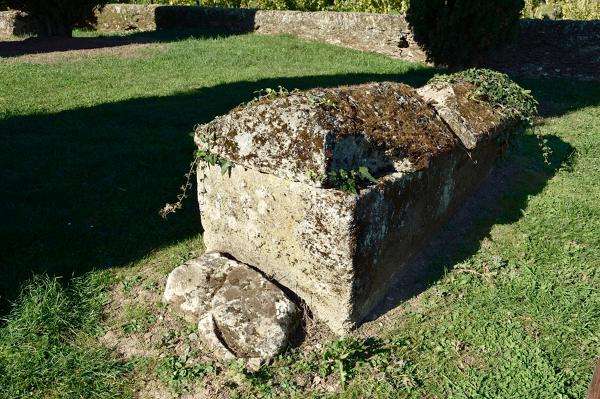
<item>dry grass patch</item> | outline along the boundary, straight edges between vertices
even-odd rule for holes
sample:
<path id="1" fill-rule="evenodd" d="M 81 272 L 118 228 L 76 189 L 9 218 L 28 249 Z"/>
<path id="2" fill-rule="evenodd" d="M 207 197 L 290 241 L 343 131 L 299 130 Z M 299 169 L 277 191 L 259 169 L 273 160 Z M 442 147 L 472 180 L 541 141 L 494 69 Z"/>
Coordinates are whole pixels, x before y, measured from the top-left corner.
<path id="1" fill-rule="evenodd" d="M 142 38 L 124 40 L 118 37 L 82 38 L 77 38 L 29 38 L 22 40 L 18 39 L 0 42 L 0 63 L 19 63 L 26 62 L 38 64 L 50 64 L 71 61 L 83 60 L 98 57 L 133 58 L 142 57 L 148 49 L 162 49 L 165 45 Z"/>

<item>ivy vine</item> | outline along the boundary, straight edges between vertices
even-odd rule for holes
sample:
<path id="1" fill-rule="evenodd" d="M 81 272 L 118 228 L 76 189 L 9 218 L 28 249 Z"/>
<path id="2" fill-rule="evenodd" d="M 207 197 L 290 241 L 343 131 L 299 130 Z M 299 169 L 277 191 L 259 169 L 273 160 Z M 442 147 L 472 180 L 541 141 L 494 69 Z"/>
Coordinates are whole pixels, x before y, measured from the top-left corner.
<path id="1" fill-rule="evenodd" d="M 473 68 L 449 75 L 436 75 L 428 83 L 442 82 L 457 83 L 464 82 L 469 83 L 475 86 L 472 96 L 477 100 L 484 101 L 491 105 L 507 116 L 520 120 L 523 128 L 530 129 L 535 133 L 534 124 L 535 119 L 538 114 L 538 101 L 532 96 L 531 91 L 523 88 L 511 79 L 505 74 L 487 69 L 479 68 Z M 546 164 L 550 164 L 549 158 L 552 153 L 552 149 L 548 145 L 548 141 L 540 135 L 536 134 L 542 151 L 542 155 Z"/>
<path id="2" fill-rule="evenodd" d="M 378 182 L 371 174 L 369 170 L 366 166 L 360 166 L 359 168 L 351 170 L 340 169 L 337 171 L 332 171 L 327 174 L 326 183 L 332 187 L 348 192 L 356 194 L 360 185 L 366 183 L 376 183 Z"/>
<path id="3" fill-rule="evenodd" d="M 206 149 L 200 149 L 196 150 L 188 171 L 184 176 L 186 180 L 184 184 L 180 187 L 180 192 L 177 196 L 177 200 L 173 203 L 166 203 L 164 207 L 159 211 L 160 216 L 166 219 L 169 214 L 176 212 L 183 207 L 183 202 L 188 196 L 188 191 L 192 186 L 192 178 L 196 172 L 199 166 L 205 168 L 208 166 L 220 166 L 222 176 L 226 174 L 231 175 L 231 169 L 236 165 L 229 160 L 222 158 L 218 154 L 211 151 L 216 141 L 216 134 L 214 130 L 208 129 L 199 135 L 199 140 L 206 144 Z"/>

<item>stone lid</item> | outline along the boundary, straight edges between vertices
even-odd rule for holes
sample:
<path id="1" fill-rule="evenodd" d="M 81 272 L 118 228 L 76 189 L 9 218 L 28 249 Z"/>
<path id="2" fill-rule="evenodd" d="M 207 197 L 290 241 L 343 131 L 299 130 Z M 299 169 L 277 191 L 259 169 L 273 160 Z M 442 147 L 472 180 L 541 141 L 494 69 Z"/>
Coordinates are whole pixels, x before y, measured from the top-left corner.
<path id="1" fill-rule="evenodd" d="M 326 186 L 328 173 L 365 167 L 376 177 L 399 171 L 426 169 L 432 158 L 448 152 L 461 142 L 453 130 L 458 124 L 451 125 L 436 111 L 434 95 L 438 89 L 431 88 L 426 99 L 409 85 L 391 82 L 381 82 L 333 88 L 318 89 L 262 97 L 248 104 L 242 105 L 206 124 L 198 126 L 195 133 L 196 144 L 202 149 L 241 166 L 295 181 L 307 182 L 319 186 Z"/>
<path id="2" fill-rule="evenodd" d="M 500 128 L 506 128 L 506 123 L 514 123 L 514 120 L 509 120 L 488 103 L 474 99 L 470 94 L 475 88 L 472 84 L 462 82 L 453 84 L 439 81 L 417 89 L 418 94 L 432 104 L 440 116 L 458 137 L 465 148 L 470 150 L 476 147 L 479 142 L 487 140 L 491 136 L 495 135 Z"/>

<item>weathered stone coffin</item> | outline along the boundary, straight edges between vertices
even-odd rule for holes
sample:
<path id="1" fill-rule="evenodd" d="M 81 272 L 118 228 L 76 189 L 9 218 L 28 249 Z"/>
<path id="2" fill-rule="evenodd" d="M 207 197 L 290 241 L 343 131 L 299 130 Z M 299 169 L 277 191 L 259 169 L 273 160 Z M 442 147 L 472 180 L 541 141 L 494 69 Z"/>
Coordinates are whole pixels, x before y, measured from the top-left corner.
<path id="1" fill-rule="evenodd" d="M 469 94 L 473 88 L 467 84 L 436 83 L 417 90 L 400 83 L 384 82 L 328 89 L 319 89 L 261 98 L 197 128 L 195 138 L 200 149 L 234 164 L 234 168 L 200 165 L 198 172 L 198 192 L 206 249 L 230 254 L 238 260 L 256 267 L 294 292 L 306 302 L 315 315 L 338 333 L 345 333 L 366 317 L 394 282 L 394 277 L 455 208 L 489 173 L 502 145 L 502 138 L 516 123 L 485 103 L 473 99 Z M 362 183 L 357 193 L 343 191 L 333 185 L 332 173 L 356 170 L 366 166 L 378 183 Z"/>

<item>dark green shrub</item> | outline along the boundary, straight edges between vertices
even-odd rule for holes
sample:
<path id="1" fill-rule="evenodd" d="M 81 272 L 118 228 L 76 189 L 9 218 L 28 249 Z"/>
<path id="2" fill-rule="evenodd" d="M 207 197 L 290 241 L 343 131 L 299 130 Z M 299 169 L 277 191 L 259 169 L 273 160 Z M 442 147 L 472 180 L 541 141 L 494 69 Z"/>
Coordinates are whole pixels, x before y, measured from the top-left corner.
<path id="1" fill-rule="evenodd" d="M 451 67 L 473 65 L 490 51 L 502 46 L 514 36 L 517 30 L 521 11 L 524 6 L 524 0 L 411 0 L 407 14 L 407 19 L 413 30 L 415 39 L 425 50 L 429 59 L 436 64 Z"/>
<path id="2" fill-rule="evenodd" d="M 38 20 L 40 27 L 42 28 L 40 33 L 45 36 L 71 36 L 73 28 L 76 24 L 85 22 L 93 17 L 93 9 L 97 6 L 106 3 L 108 0 L 0 0 L 0 8 L 7 7 L 26 12 Z"/>

